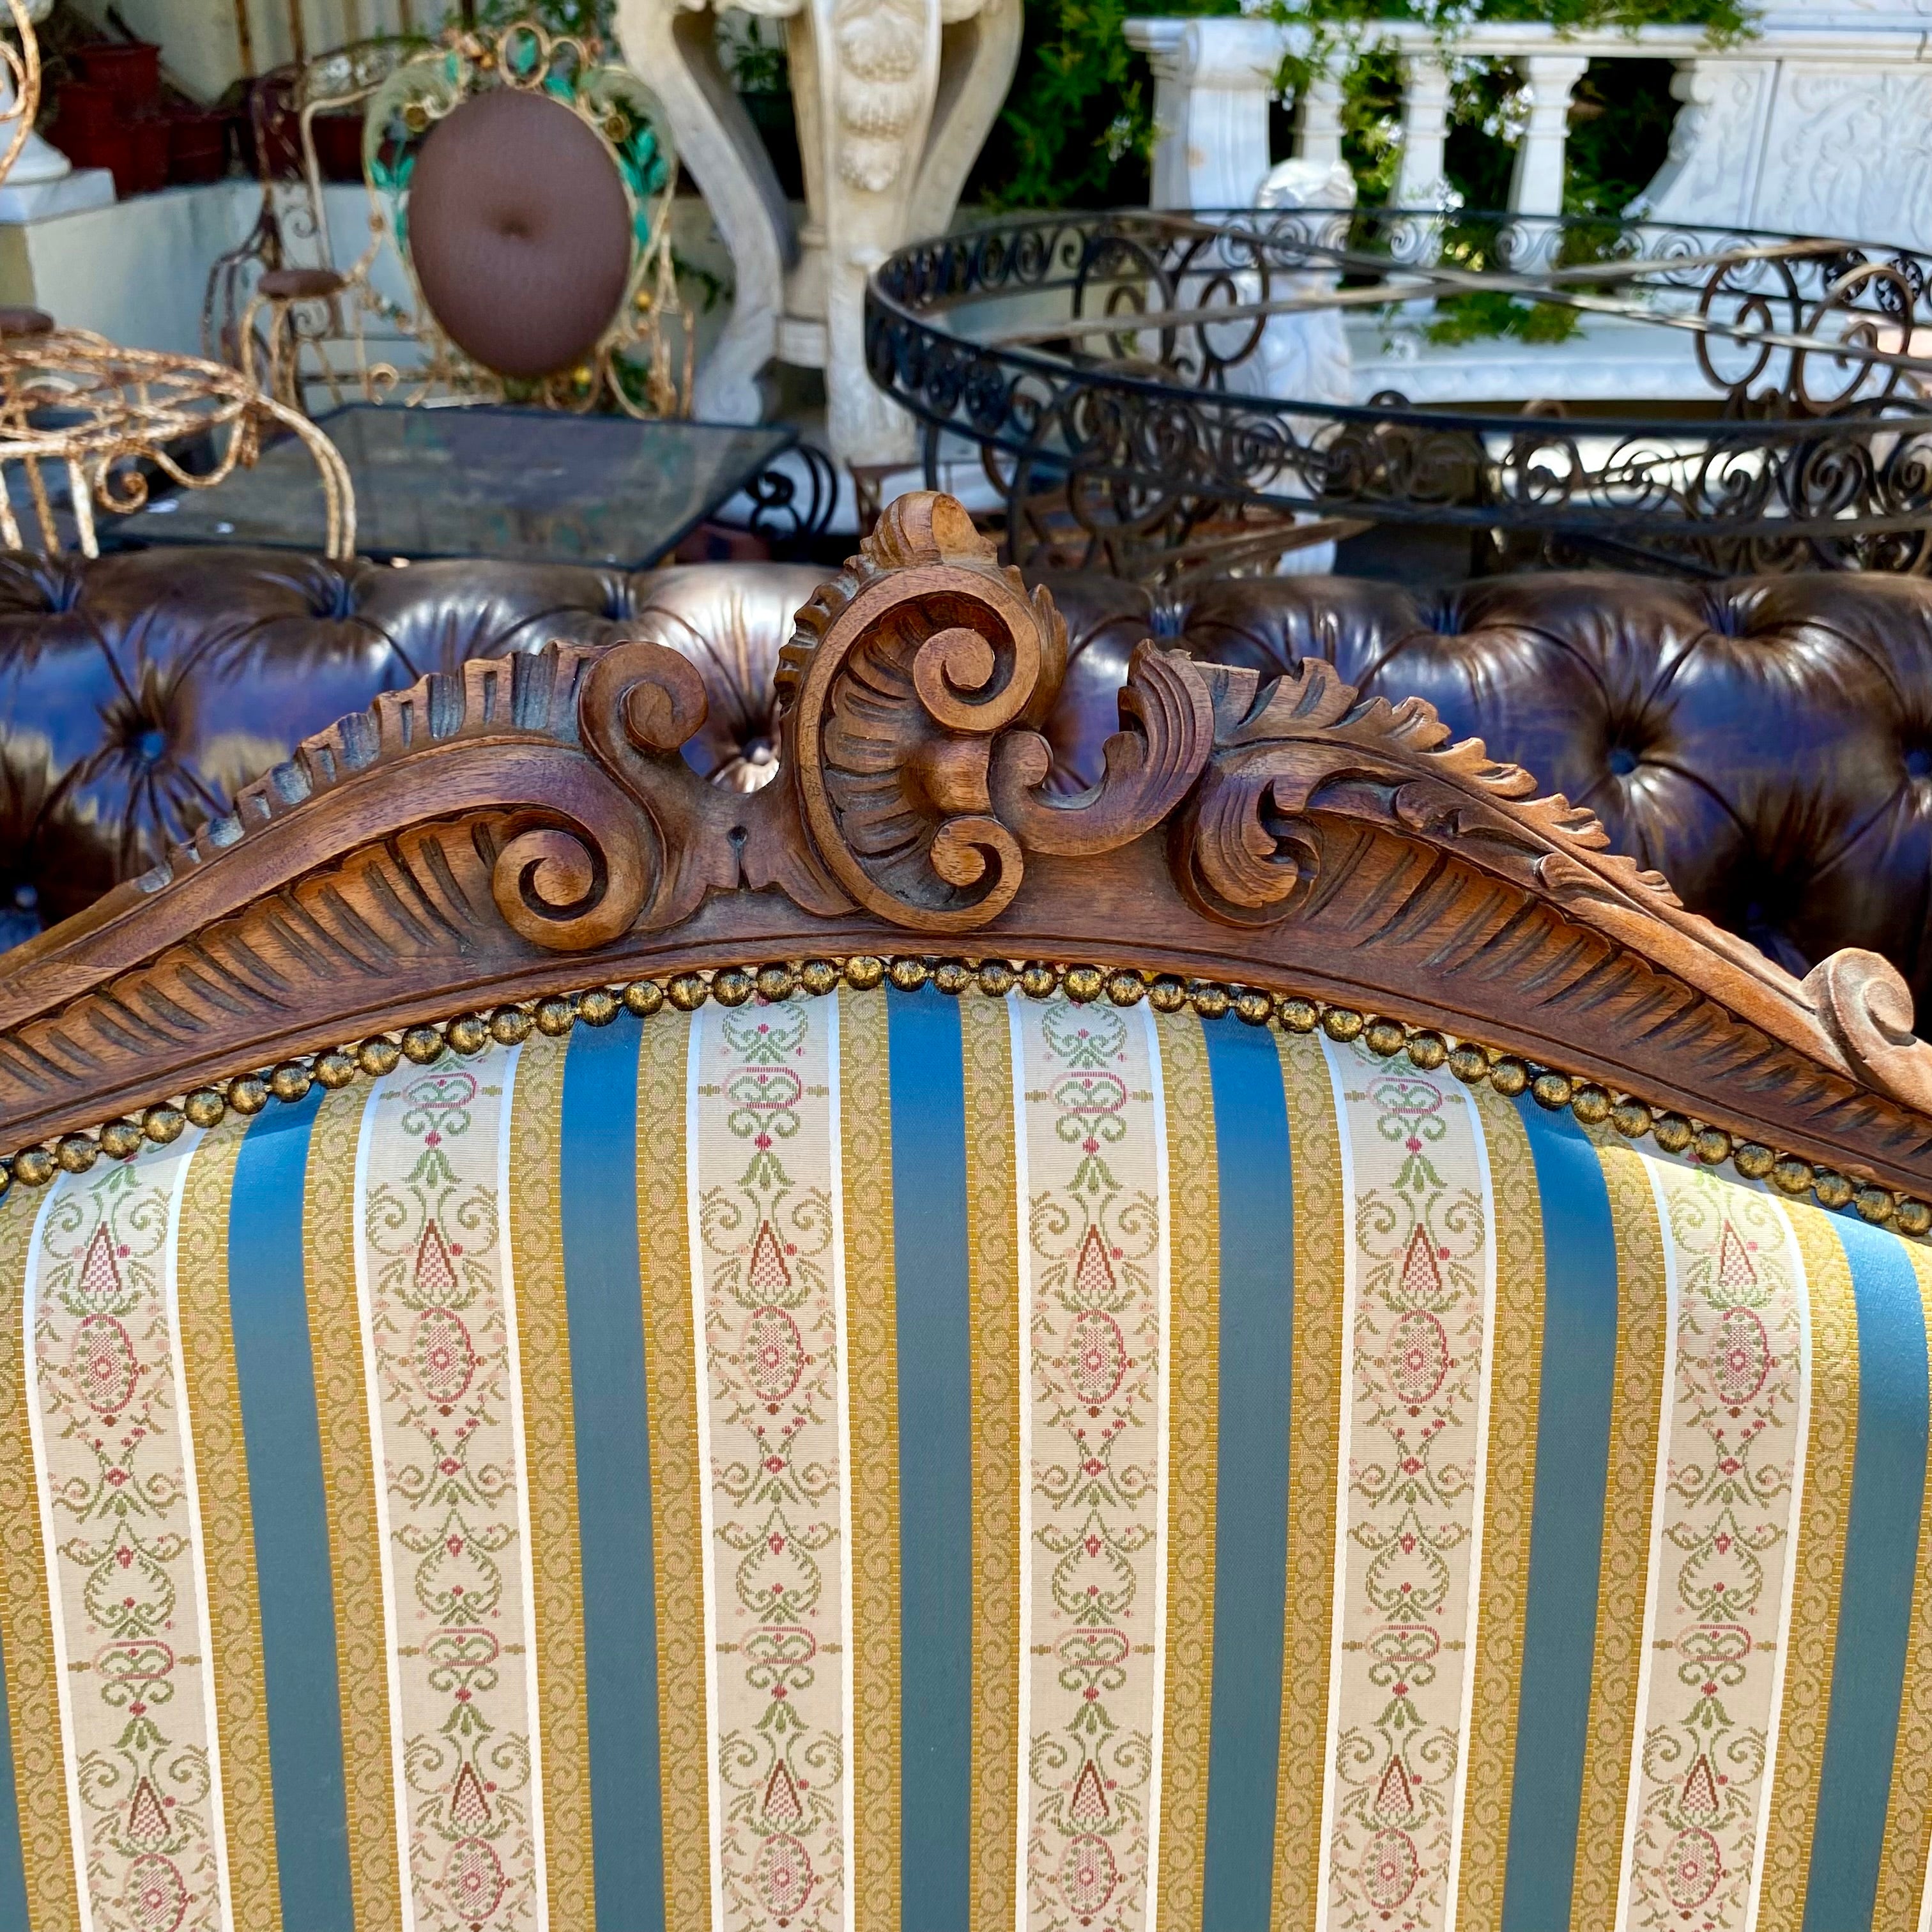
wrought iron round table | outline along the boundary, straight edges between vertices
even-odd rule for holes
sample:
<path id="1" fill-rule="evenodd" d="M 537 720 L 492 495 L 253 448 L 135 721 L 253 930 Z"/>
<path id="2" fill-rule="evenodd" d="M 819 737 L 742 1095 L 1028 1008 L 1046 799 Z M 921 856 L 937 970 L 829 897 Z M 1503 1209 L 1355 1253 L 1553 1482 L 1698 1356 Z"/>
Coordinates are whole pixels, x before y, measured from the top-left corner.
<path id="1" fill-rule="evenodd" d="M 1094 563 L 1150 580 L 1270 561 L 1307 537 L 1376 524 L 1461 526 L 1511 560 L 1606 560 L 1697 573 L 1832 567 L 1922 572 L 1932 568 L 1932 313 L 1926 257 L 1887 244 L 1646 223 L 1421 212 L 1254 208 L 1186 214 L 1134 212 L 1006 220 L 901 250 L 876 269 L 867 290 L 866 344 L 873 379 L 922 422 L 929 477 L 946 436 L 975 444 L 1004 506 L 1016 561 Z M 1449 314 L 1473 298 L 1512 310 L 1670 332 L 1684 362 L 1670 400 L 1432 406 L 1384 390 L 1364 404 L 1268 392 L 1285 336 L 1362 312 L 1386 320 Z"/>

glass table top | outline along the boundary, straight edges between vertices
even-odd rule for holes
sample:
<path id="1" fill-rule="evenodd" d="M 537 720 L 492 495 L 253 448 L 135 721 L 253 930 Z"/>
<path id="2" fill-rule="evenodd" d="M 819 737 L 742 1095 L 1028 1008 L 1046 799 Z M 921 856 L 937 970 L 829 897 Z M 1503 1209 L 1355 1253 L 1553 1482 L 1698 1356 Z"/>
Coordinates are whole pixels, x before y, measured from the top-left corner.
<path id="1" fill-rule="evenodd" d="M 795 431 L 781 427 L 719 425 L 490 406 L 428 408 L 354 404 L 317 418 L 343 455 L 354 484 L 357 553 L 379 560 L 464 556 L 644 566 L 662 557 L 796 440 Z M 323 494 L 316 466 L 301 442 L 289 436 L 265 450 L 256 465 L 206 490 L 186 490 L 101 527 L 104 542 L 235 544 L 320 551 L 325 538 Z"/>

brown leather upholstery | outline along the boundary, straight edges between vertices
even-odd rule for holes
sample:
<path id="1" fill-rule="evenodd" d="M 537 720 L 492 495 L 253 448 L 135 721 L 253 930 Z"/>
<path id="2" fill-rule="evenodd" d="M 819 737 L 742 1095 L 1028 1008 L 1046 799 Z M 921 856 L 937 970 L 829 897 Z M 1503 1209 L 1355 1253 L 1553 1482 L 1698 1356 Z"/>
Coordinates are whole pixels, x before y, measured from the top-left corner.
<path id="1" fill-rule="evenodd" d="M 513 378 L 536 379 L 574 364 L 593 347 L 616 311 L 629 277 L 632 249 L 631 212 L 616 163 L 588 125 L 556 99 L 506 87 L 472 97 L 454 110 L 424 142 L 410 178 L 408 205 L 410 253 L 428 308 L 452 340 L 484 368 Z"/>
<path id="2" fill-rule="evenodd" d="M 1069 621 L 1072 664 L 1048 731 L 1063 789 L 1093 782 L 1128 655 L 1150 633 L 1210 657 L 1274 671 L 1303 653 L 1324 656 L 1372 694 L 1426 697 L 1449 722 L 1599 812 L 1618 846 L 1666 872 L 1689 904 L 1742 932 L 1796 970 L 1845 944 L 1886 952 L 1913 984 L 1924 1030 L 1932 1018 L 1932 585 L 1842 574 L 1696 586 L 1601 574 L 1492 579 L 1433 595 L 1378 582 L 1298 578 L 1227 581 L 1172 599 L 1098 577 L 1048 579 Z M 711 716 L 687 754 L 696 768 L 748 786 L 773 740 L 770 674 L 790 616 L 821 574 L 806 566 L 700 566 L 651 573 L 473 562 L 344 566 L 262 551 L 158 550 L 99 559 L 0 557 L 0 940 L 18 940 L 138 871 L 310 733 L 426 672 L 562 638 L 593 643 L 646 635 L 692 655 L 706 678 Z"/>

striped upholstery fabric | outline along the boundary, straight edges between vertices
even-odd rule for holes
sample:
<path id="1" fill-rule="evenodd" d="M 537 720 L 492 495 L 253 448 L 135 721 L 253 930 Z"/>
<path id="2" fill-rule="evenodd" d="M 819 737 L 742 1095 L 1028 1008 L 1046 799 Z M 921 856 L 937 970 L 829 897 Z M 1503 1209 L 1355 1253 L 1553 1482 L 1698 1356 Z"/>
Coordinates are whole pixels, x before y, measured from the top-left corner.
<path id="1" fill-rule="evenodd" d="M 124 1932 L 208 1928 L 675 1932 L 1105 1932 L 1918 1926 L 1932 1832 L 1932 1570 L 1924 1249 L 1356 1046 L 1135 1009 L 927 992 L 664 1012 L 352 1084 L 0 1203 L 0 1637 L 14 1778 L 0 1795 L 0 1925 Z"/>

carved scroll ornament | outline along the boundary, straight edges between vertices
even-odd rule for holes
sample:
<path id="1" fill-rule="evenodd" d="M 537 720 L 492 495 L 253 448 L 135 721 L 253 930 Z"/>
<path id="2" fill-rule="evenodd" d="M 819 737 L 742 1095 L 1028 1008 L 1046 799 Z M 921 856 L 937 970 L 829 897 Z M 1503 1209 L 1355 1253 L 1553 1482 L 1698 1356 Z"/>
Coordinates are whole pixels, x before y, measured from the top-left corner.
<path id="1" fill-rule="evenodd" d="M 1592 1045 L 1610 979 L 1630 987 L 1631 1036 L 1602 1061 L 1666 1078 L 1688 1052 L 1680 1092 L 1736 1079 L 1741 1095 L 1788 1090 L 1797 1128 L 1857 1138 L 1876 1100 L 1932 1114 L 1932 1049 L 1910 1034 L 1910 998 L 1894 969 L 1872 954 L 1839 954 L 1801 984 L 1742 940 L 1685 910 L 1662 878 L 1612 853 L 1597 819 L 1448 731 L 1425 703 L 1364 700 L 1322 660 L 1270 680 L 1144 643 L 1133 656 L 1098 784 L 1070 796 L 1052 788 L 1047 725 L 1067 668 L 1066 626 L 1044 590 L 1028 591 L 951 498 L 922 493 L 896 502 L 854 559 L 801 610 L 779 666 L 783 766 L 778 781 L 749 795 L 706 782 L 682 756 L 707 713 L 706 685 L 691 660 L 649 642 L 470 662 L 314 738 L 157 871 L 14 955 L 0 980 L 0 1087 L 15 1040 L 23 1094 L 48 1090 L 38 1066 L 112 1030 L 150 989 L 175 1037 L 189 1004 L 206 1004 L 210 1039 L 244 1011 L 287 1009 L 290 975 L 374 974 L 406 958 L 420 986 L 542 984 L 547 956 L 666 956 L 686 929 L 767 933 L 784 957 L 825 944 L 887 951 L 894 932 L 932 938 L 976 932 L 990 954 L 1091 944 L 1129 908 L 1148 959 L 1281 979 L 1300 948 L 1324 981 L 1491 1028 L 1532 1004 L 1542 1040 Z M 1922 1128 L 1894 1114 L 1885 1132 L 1916 1148 Z M 264 946 L 289 964 L 260 980 Z M 98 995 L 101 1024 L 76 1016 Z"/>

